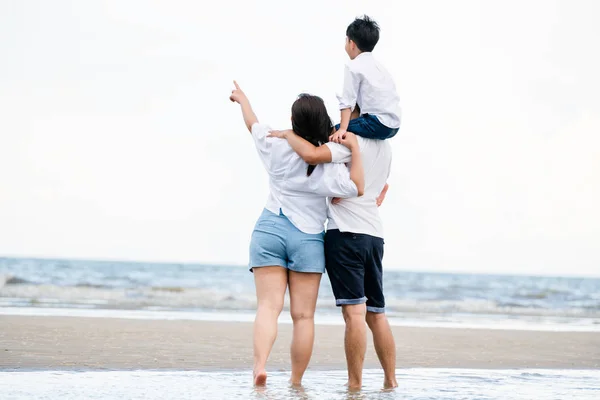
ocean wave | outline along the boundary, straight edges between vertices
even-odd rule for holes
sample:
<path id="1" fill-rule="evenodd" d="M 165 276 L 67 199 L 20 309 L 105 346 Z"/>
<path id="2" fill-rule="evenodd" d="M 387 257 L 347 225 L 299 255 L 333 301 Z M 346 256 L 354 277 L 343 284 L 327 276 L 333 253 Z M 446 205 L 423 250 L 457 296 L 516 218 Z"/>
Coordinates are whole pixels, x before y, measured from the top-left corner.
<path id="1" fill-rule="evenodd" d="M 156 287 L 151 287 L 151 290 L 156 291 L 161 291 L 175 293 L 182 293 L 182 292 L 187 289 L 183 287 L 176 287 L 178 286 L 172 287 L 163 287 L 160 286 Z"/>
<path id="2" fill-rule="evenodd" d="M 89 283 L 83 282 L 85 283 L 79 283 L 74 286 L 74 287 L 89 288 L 101 289 L 104 288 L 111 288 L 110 286 L 106 285 Z"/>
<path id="3" fill-rule="evenodd" d="M 256 305 L 254 294 L 240 294 L 207 289 L 170 287 L 145 287 L 133 289 L 129 288 L 110 288 L 83 286 L 31 285 L 26 284 L 17 286 L 5 286 L 0 289 L 0 298 L 10 298 L 21 302 L 26 301 L 35 306 L 46 304 L 60 303 L 73 305 L 82 304 L 91 305 L 96 304 L 101 307 L 132 309 L 155 307 L 163 307 L 169 309 L 187 309 L 191 308 L 237 310 L 247 310 L 254 309 Z"/>
<path id="4" fill-rule="evenodd" d="M 600 309 L 596 308 L 579 307 L 557 308 L 544 308 L 533 305 L 529 306 L 516 303 L 503 303 L 492 300 L 470 299 L 443 301 L 418 301 L 406 299 L 397 300 L 389 298 L 386 302 L 386 311 L 399 314 L 406 313 L 414 314 L 415 313 L 445 315 L 458 314 L 522 316 L 535 317 L 561 317 L 584 318 L 600 318 Z"/>
<path id="5" fill-rule="evenodd" d="M 4 275 L 0 275 L 0 288 L 1 288 L 7 285 L 15 285 L 29 284 L 33 283 L 25 279 L 23 279 L 13 275 L 6 274 Z"/>
<path id="6" fill-rule="evenodd" d="M 557 296 L 569 296 L 571 293 L 568 291 L 548 288 L 548 289 L 532 291 L 531 292 L 521 291 L 516 294 L 515 297 L 525 299 L 537 300 L 541 300 Z"/>
<path id="7" fill-rule="evenodd" d="M 250 311 L 256 309 L 256 300 L 254 292 L 196 288 L 175 286 L 159 286 L 135 288 L 109 288 L 96 285 L 61 286 L 53 285 L 10 284 L 0 288 L 0 301 L 18 306 L 26 305 L 40 307 L 62 304 L 66 307 L 72 307 L 124 309 L 147 309 L 158 308 L 166 310 L 203 309 L 218 310 L 239 310 Z M 386 308 L 389 313 L 396 316 L 409 315 L 455 315 L 460 314 L 508 316 L 589 318 L 600 318 L 600 309 L 593 307 L 543 308 L 537 305 L 529 306 L 517 303 L 495 301 L 491 299 L 423 300 L 394 298 L 388 295 Z M 319 296 L 317 306 L 320 311 L 337 312 L 333 299 L 325 292 Z M 289 299 L 286 295 L 284 308 L 289 311 Z"/>

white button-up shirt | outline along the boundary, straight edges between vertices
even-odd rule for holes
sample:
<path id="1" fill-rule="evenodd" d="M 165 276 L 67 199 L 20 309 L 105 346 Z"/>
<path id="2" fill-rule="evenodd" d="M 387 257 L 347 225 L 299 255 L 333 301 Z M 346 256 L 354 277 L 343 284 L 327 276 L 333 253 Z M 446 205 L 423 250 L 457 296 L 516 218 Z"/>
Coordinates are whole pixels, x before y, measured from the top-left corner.
<path id="1" fill-rule="evenodd" d="M 343 232 L 360 233 L 382 238 L 384 234 L 383 227 L 376 200 L 386 183 L 390 173 L 392 154 L 390 143 L 386 140 L 367 139 L 357 136 L 362 158 L 364 169 L 365 187 L 363 196 L 345 199 L 337 204 L 329 203 L 328 212 L 329 221 L 326 229 L 338 229 Z M 332 154 L 332 162 L 349 162 L 351 157 L 350 151 L 342 145 L 334 143 L 326 143 Z"/>
<path id="2" fill-rule="evenodd" d="M 390 128 L 400 128 L 401 110 L 399 104 L 399 99 L 394 81 L 388 72 L 373 56 L 371 52 L 363 52 L 345 65 L 344 81 L 342 93 L 337 96 L 339 102 L 340 110 L 348 108 L 354 109 L 357 104 L 360 108 L 361 114 L 370 114 L 376 116 L 382 124 Z"/>
<path id="3" fill-rule="evenodd" d="M 265 208 L 276 214 L 283 213 L 298 229 L 305 233 L 314 234 L 322 232 L 327 218 L 327 196 L 344 198 L 358 196 L 358 190 L 355 184 L 350 178 L 349 170 L 344 164 L 332 163 L 318 165 L 310 176 L 306 176 L 308 165 L 292 149 L 286 140 L 267 137 L 270 127 L 264 124 L 255 123 L 252 127 L 252 134 L 258 153 L 269 176 L 270 191 Z"/>

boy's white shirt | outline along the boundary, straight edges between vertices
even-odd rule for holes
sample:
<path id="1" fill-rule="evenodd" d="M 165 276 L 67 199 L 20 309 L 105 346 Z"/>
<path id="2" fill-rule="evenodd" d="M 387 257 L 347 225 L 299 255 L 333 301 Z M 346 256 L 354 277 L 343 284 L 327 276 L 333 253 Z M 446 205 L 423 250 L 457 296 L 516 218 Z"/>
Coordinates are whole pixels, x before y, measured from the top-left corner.
<path id="1" fill-rule="evenodd" d="M 281 211 L 300 231 L 311 234 L 315 234 L 323 232 L 327 216 L 327 206 L 326 197 L 352 197 L 357 196 L 358 190 L 355 184 L 350 178 L 349 170 L 344 164 L 332 163 L 317 165 L 311 176 L 307 176 L 307 164 L 295 153 L 286 140 L 266 137 L 271 129 L 267 124 L 254 123 L 251 128 L 252 135 L 260 158 L 269 175 L 269 183 L 270 191 L 265 208 L 278 215 Z"/>
<path id="2" fill-rule="evenodd" d="M 360 108 L 361 115 L 368 114 L 376 116 L 382 124 L 390 128 L 399 128 L 401 119 L 400 101 L 393 79 L 389 73 L 373 56 L 371 52 L 363 52 L 354 59 L 349 61 L 345 66 L 343 90 L 337 97 L 339 102 L 340 110 L 348 108 L 354 109 L 357 104 Z"/>
<path id="3" fill-rule="evenodd" d="M 383 226 L 376 201 L 384 187 L 390 174 L 392 155 L 390 143 L 386 140 L 367 139 L 357 136 L 361 152 L 364 171 L 365 187 L 364 196 L 344 199 L 337 204 L 333 204 L 328 200 L 328 222 L 327 229 L 338 229 L 343 232 L 366 234 L 377 237 L 384 238 Z M 332 162 L 337 163 L 341 162 L 348 163 L 351 159 L 351 151 L 343 145 L 331 142 L 326 144 L 330 149 L 332 156 Z"/>

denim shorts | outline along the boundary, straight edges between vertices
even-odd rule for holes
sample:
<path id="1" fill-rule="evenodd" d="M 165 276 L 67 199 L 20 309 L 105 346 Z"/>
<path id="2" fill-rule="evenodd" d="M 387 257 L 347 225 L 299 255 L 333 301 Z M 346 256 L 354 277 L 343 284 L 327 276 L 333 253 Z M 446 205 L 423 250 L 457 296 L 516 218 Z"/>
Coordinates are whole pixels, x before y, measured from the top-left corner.
<path id="1" fill-rule="evenodd" d="M 376 139 L 383 140 L 391 138 L 399 131 L 399 128 L 390 128 L 381 123 L 376 116 L 368 114 L 362 114 L 360 117 L 350 120 L 347 131 L 368 139 Z M 335 127 L 336 130 L 340 128 L 338 123 Z"/>
<path id="2" fill-rule="evenodd" d="M 267 266 L 280 266 L 295 272 L 312 273 L 325 273 L 324 236 L 324 232 L 317 234 L 310 234 L 302 232 L 292 224 L 286 216 L 281 213 L 277 215 L 265 209 L 256 223 L 251 239 L 249 255 L 249 265 L 250 269 Z"/>

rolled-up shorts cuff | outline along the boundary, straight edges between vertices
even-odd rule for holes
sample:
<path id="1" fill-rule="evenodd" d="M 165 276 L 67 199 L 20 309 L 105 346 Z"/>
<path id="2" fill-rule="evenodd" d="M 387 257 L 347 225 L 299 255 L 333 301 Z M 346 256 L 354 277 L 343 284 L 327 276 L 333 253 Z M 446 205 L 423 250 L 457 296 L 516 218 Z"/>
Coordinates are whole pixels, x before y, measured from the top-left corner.
<path id="1" fill-rule="evenodd" d="M 367 306 L 367 312 L 376 313 L 385 313 L 385 307 L 377 307 Z"/>
<path id="2" fill-rule="evenodd" d="M 361 297 L 363 298 L 353 299 L 336 299 L 336 306 L 351 305 L 355 305 L 362 304 L 366 303 L 367 299 L 367 297 Z"/>
<path id="3" fill-rule="evenodd" d="M 303 269 L 305 268 L 298 269 L 293 267 L 289 267 L 288 265 L 288 270 L 293 272 L 302 273 L 318 273 L 323 274 L 325 273 L 325 269 Z"/>
<path id="4" fill-rule="evenodd" d="M 253 268 L 260 268 L 265 267 L 276 266 L 284 268 L 287 268 L 286 264 L 283 260 L 280 260 L 269 263 L 262 265 L 257 265 L 249 266 L 249 271 L 252 272 L 253 272 Z"/>

